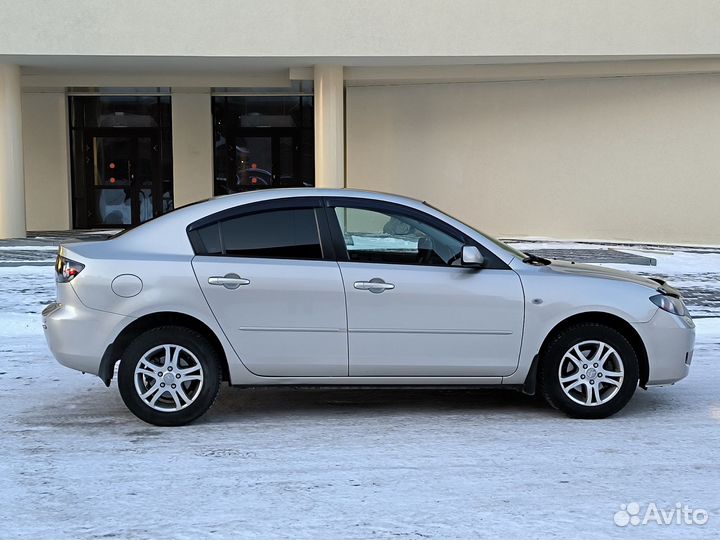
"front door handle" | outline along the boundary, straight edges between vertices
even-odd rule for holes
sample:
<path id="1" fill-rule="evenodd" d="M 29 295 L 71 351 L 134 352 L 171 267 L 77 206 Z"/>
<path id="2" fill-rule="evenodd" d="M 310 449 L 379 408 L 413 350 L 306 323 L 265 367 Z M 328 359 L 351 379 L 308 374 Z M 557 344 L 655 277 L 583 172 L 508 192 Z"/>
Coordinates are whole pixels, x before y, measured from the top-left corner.
<path id="1" fill-rule="evenodd" d="M 231 290 L 236 289 L 242 285 L 250 285 L 250 280 L 242 278 L 238 275 L 234 273 L 229 273 L 224 276 L 213 276 L 208 278 L 208 284 L 213 285 L 223 286 L 227 289 Z"/>
<path id="2" fill-rule="evenodd" d="M 390 290 L 395 288 L 395 284 L 387 283 L 380 278 L 373 278 L 368 281 L 356 281 L 353 285 L 355 289 L 362 290 L 367 290 L 373 293 L 381 293 L 386 290 Z"/>

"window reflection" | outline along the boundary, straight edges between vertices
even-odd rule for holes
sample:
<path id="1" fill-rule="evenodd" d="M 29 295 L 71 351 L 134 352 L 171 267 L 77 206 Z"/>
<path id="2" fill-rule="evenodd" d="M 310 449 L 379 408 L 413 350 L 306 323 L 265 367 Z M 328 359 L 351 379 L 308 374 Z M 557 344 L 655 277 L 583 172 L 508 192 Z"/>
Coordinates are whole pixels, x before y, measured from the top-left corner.
<path id="1" fill-rule="evenodd" d="M 314 145 L 312 96 L 242 96 L 221 97 L 217 96 L 213 98 L 215 195 L 219 195 L 257 189 L 278 187 L 314 186 Z"/>
<path id="2" fill-rule="evenodd" d="M 335 207 L 335 211 L 345 243 L 349 260 L 356 262 L 374 262 L 378 263 L 435 266 L 459 266 L 463 241 L 450 235 L 423 221 L 399 214 L 356 208 Z"/>

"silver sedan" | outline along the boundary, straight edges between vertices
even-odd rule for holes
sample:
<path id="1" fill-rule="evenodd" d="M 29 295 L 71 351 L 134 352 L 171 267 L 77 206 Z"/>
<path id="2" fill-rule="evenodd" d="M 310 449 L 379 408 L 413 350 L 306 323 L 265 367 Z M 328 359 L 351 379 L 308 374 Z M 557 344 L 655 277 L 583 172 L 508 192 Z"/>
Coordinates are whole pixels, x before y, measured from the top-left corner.
<path id="1" fill-rule="evenodd" d="M 663 281 L 599 267 L 545 259 L 522 253 L 421 202 L 397 196 L 357 191 L 300 188 L 260 191 L 216 198 L 181 208 L 108 240 L 60 246 L 56 267 L 57 301 L 43 311 L 43 325 L 51 351 L 62 365 L 98 376 L 109 386 L 117 368 L 118 388 L 127 407 L 142 420 L 159 425 L 181 425 L 197 419 L 214 403 L 223 380 L 234 386 L 291 385 L 504 386 L 543 396 L 553 406 L 576 418 L 604 418 L 622 409 L 638 387 L 673 384 L 687 375 L 694 347 L 694 325 L 678 291 Z"/>

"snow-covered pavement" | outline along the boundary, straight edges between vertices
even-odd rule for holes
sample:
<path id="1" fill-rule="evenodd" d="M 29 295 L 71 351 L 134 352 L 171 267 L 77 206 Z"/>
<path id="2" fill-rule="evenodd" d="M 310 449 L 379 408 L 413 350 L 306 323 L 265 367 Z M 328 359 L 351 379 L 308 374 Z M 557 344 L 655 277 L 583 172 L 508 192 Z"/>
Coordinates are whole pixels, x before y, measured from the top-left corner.
<path id="1" fill-rule="evenodd" d="M 198 423 L 182 428 L 157 428 L 141 423 L 125 409 L 114 384 L 107 390 L 99 379 L 64 368 L 54 361 L 44 343 L 38 313 L 54 296 L 52 266 L 0 267 L 0 538 L 357 538 L 614 537 L 699 538 L 720 536 L 720 311 L 719 298 L 720 253 L 708 251 L 656 249 L 650 256 L 657 260 L 657 267 L 614 266 L 628 270 L 664 276 L 688 294 L 692 312 L 698 316 L 698 344 L 689 378 L 672 387 L 639 391 L 625 411 L 602 422 L 571 420 L 528 397 L 509 391 L 245 390 L 223 387 L 217 405 Z M 707 525 L 615 525 L 613 515 L 630 501 L 671 511 L 678 502 L 710 513 Z"/>

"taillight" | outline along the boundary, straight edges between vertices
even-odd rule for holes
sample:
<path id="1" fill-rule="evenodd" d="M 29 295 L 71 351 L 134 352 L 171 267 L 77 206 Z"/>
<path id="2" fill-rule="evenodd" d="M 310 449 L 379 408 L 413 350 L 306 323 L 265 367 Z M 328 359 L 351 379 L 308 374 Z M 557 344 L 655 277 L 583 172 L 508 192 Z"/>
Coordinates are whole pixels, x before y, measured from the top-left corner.
<path id="1" fill-rule="evenodd" d="M 84 269 L 85 265 L 62 256 L 58 255 L 56 261 L 55 267 L 56 273 L 56 281 L 59 283 L 66 283 L 71 281 Z"/>

